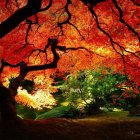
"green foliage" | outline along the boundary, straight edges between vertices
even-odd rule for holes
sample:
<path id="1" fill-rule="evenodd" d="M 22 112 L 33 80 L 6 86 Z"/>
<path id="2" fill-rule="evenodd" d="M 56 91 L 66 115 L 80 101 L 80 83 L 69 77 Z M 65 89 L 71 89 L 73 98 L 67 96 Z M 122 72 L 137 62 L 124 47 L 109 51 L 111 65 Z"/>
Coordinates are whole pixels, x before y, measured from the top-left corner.
<path id="1" fill-rule="evenodd" d="M 116 93 L 121 92 L 123 91 L 123 87 L 120 85 L 129 79 L 125 76 L 118 73 L 114 73 L 114 72 L 108 69 L 100 69 L 96 71 L 92 70 L 88 70 L 79 72 L 77 75 L 69 75 L 64 83 L 60 88 L 62 90 L 67 101 L 71 102 L 69 103 L 79 108 L 81 107 L 79 106 L 85 106 L 86 111 L 91 111 L 91 107 L 94 110 L 100 110 L 98 109 L 102 106 L 109 105 L 112 101 L 112 94 Z"/>
<path id="2" fill-rule="evenodd" d="M 70 105 L 68 106 L 69 108 L 65 113 L 63 116 L 63 117 L 68 118 L 73 118 L 80 117 L 82 114 L 82 112 L 74 106 Z"/>
<path id="3" fill-rule="evenodd" d="M 118 90 L 118 92 L 113 93 L 112 98 L 112 102 L 115 107 L 119 108 L 123 108 L 125 110 L 131 110 L 131 109 L 136 107 L 136 106 L 140 105 L 140 92 L 139 88 L 135 83 L 135 82 L 128 79 L 128 81 L 123 84 L 122 88 L 119 88 Z M 122 90 L 120 91 L 119 89 L 120 89 Z"/>
<path id="4" fill-rule="evenodd" d="M 67 72 L 60 72 L 58 69 L 57 71 L 50 76 L 50 77 L 54 79 L 54 83 L 53 81 L 52 86 L 58 87 L 57 88 L 58 89 L 57 92 L 53 93 L 53 95 L 57 103 L 57 106 L 61 106 L 61 103 L 65 101 L 65 98 L 64 98 L 62 90 L 60 90 L 59 86 L 60 87 L 64 84 L 65 80 L 65 79 L 68 74 Z"/>
<path id="5" fill-rule="evenodd" d="M 58 104 L 57 107 L 53 108 L 53 109 L 48 111 L 48 110 L 37 111 L 37 110 L 26 107 L 21 106 L 17 105 L 17 111 L 19 115 L 23 118 L 33 119 L 37 119 L 56 118 L 61 117 L 70 118 L 79 117 L 86 114 L 89 115 L 96 114 L 100 112 L 100 107 L 110 108 L 117 107 L 122 108 L 127 110 L 132 108 L 136 106 L 140 103 L 140 98 L 139 94 L 134 94 L 134 93 L 131 89 L 131 84 L 129 88 L 128 89 L 127 80 L 128 82 L 128 77 L 118 73 L 115 73 L 109 69 L 100 69 L 96 70 L 87 70 L 78 72 L 76 75 L 67 75 L 66 79 L 59 77 L 55 77 L 56 82 L 55 86 L 57 86 L 58 90 L 58 92 L 54 93 L 54 95 L 56 99 Z M 34 83 L 33 82 L 28 80 L 24 80 L 21 84 L 23 87 L 29 91 L 34 87 Z M 70 104 L 67 106 L 61 106 L 62 101 L 63 102 L 67 102 Z M 128 91 L 127 93 L 126 95 L 126 91 Z M 11 81 L 13 80 L 12 78 Z"/>
<path id="6" fill-rule="evenodd" d="M 69 106 L 58 106 L 60 107 L 56 107 L 49 111 L 37 116 L 36 120 L 40 119 L 55 118 L 65 117 L 66 118 L 72 118 L 77 116 L 78 114 L 79 116 L 79 112 L 75 107 Z"/>
<path id="7" fill-rule="evenodd" d="M 125 110 L 131 110 L 131 109 L 136 107 L 136 106 L 140 105 L 140 94 L 136 94 L 132 91 L 127 91 L 127 93 L 125 92 L 117 96 L 113 99 L 114 106 L 116 107 L 123 108 Z"/>
<path id="8" fill-rule="evenodd" d="M 37 114 L 37 110 L 36 110 L 32 108 L 27 107 L 22 105 L 17 105 L 16 107 L 18 116 L 19 116 L 24 119 L 35 119 Z"/>
<path id="9" fill-rule="evenodd" d="M 54 118 L 58 118 L 63 116 L 68 109 L 69 111 L 69 107 L 65 106 L 59 106 L 61 107 L 56 107 L 51 110 L 40 115 L 38 115 L 37 119 L 36 117 L 37 121 L 39 119 Z"/>
<path id="10" fill-rule="evenodd" d="M 68 77 L 67 75 L 67 79 L 64 84 L 60 87 L 58 87 L 62 90 L 64 98 L 66 98 L 66 102 L 67 101 L 74 105 L 74 106 L 78 106 L 80 100 L 82 99 L 82 101 L 84 101 L 90 98 L 89 97 L 87 94 L 84 93 L 86 92 L 82 91 L 86 89 L 82 88 L 83 86 L 83 82 L 80 81 L 83 80 L 79 78 L 82 78 L 78 75 L 79 76 L 73 76 L 69 75 Z"/>

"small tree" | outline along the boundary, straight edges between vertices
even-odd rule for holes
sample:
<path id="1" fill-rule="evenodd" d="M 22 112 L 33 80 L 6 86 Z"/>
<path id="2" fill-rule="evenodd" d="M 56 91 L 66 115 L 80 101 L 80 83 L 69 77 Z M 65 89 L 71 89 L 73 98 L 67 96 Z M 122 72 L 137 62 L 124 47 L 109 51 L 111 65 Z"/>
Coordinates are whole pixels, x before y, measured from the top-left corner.
<path id="1" fill-rule="evenodd" d="M 103 69 L 105 70 L 100 69 L 95 71 L 93 70 L 88 70 L 79 72 L 77 75 L 69 75 L 67 78 L 67 79 L 61 88 L 65 94 L 64 94 L 69 102 L 71 102 L 69 103 L 78 107 L 84 106 L 89 114 L 93 112 L 97 112 L 99 111 L 101 106 L 108 105 L 110 104 L 112 100 L 111 99 L 112 94 L 119 90 L 119 88 L 121 89 L 122 88 L 117 85 L 120 85 L 125 81 L 127 80 L 127 77 L 122 75 L 118 73 L 114 73 L 108 69 Z"/>

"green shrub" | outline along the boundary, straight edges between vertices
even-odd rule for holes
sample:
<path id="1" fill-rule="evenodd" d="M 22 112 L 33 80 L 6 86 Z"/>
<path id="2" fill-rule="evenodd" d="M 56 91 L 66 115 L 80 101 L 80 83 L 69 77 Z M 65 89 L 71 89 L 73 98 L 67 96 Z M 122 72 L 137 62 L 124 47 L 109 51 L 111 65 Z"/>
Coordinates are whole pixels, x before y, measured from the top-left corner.
<path id="1" fill-rule="evenodd" d="M 109 69 L 105 68 L 106 69 L 99 69 L 95 71 L 93 70 L 87 70 L 77 73 L 77 75 L 69 75 L 64 83 L 60 88 L 63 92 L 64 96 L 68 102 L 77 108 L 80 108 L 82 105 L 85 106 L 86 112 L 91 111 L 92 109 L 96 111 L 100 109 L 100 107 L 107 106 L 108 106 L 111 104 L 112 100 L 112 95 L 117 92 L 119 91 L 120 92 L 123 90 L 121 86 L 121 84 L 128 80 L 129 79 L 125 76 L 118 73 L 115 73 Z"/>
<path id="2" fill-rule="evenodd" d="M 62 118 L 60 117 L 69 118 L 74 118 L 74 117 L 79 115 L 79 111 L 75 108 L 71 106 L 58 106 L 60 107 L 56 107 L 49 111 L 37 116 L 36 120 L 42 119 L 53 118 Z"/>
<path id="3" fill-rule="evenodd" d="M 137 94 L 131 91 L 127 92 L 129 91 L 125 92 L 125 91 L 121 94 L 116 96 L 113 100 L 114 106 L 119 108 L 123 108 L 125 110 L 131 110 L 131 109 L 136 107 L 136 106 L 140 105 L 140 95 L 138 92 Z"/>
<path id="4" fill-rule="evenodd" d="M 55 107 L 51 110 L 40 115 L 38 115 L 36 119 L 38 120 L 39 119 L 43 119 L 52 118 L 56 118 L 63 117 L 63 116 L 68 109 L 69 111 L 69 107 L 67 106 L 61 106 L 59 107 Z"/>
<path id="5" fill-rule="evenodd" d="M 74 106 L 69 105 L 68 107 L 70 108 L 64 112 L 66 113 L 63 115 L 63 117 L 68 118 L 76 118 L 81 116 L 82 114 L 82 112 Z"/>
<path id="6" fill-rule="evenodd" d="M 36 112 L 38 111 L 32 108 L 26 107 L 22 105 L 17 105 L 16 107 L 17 111 L 17 115 L 22 118 L 25 119 L 35 119 L 36 117 L 37 112 L 36 114 Z"/>

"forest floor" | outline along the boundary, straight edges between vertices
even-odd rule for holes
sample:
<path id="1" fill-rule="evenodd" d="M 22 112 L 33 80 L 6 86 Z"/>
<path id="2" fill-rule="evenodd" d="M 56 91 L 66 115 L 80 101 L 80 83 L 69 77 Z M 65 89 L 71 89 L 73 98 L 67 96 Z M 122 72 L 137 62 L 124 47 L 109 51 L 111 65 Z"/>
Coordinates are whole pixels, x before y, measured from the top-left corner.
<path id="1" fill-rule="evenodd" d="M 140 117 L 133 117 L 127 116 L 127 112 L 122 112 L 121 114 L 116 112 L 112 112 L 112 113 L 93 116 L 88 117 L 79 119 L 75 119 L 55 118 L 43 120 L 35 120 L 37 121 L 29 120 L 23 120 L 21 124 L 11 128 L 10 126 L 5 127 L 5 128 L 1 126 L 0 129 L 0 140 L 140 140 Z"/>

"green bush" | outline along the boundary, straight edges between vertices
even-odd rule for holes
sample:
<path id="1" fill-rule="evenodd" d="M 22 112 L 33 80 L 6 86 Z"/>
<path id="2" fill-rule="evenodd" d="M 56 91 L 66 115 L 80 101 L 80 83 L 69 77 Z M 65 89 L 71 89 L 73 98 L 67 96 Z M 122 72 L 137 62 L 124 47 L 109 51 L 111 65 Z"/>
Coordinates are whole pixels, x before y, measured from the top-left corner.
<path id="1" fill-rule="evenodd" d="M 79 111 L 78 113 L 78 109 L 77 111 L 76 108 L 69 106 L 58 106 L 60 107 L 55 107 L 51 110 L 42 114 L 37 116 L 36 120 L 42 119 L 53 118 L 62 118 L 60 117 L 68 118 L 72 118 L 78 115 Z"/>
<path id="2" fill-rule="evenodd" d="M 131 109 L 136 107 L 136 106 L 140 105 L 140 94 L 138 93 L 136 94 L 132 91 L 131 91 L 127 92 L 129 91 L 125 92 L 125 91 L 121 94 L 116 96 L 113 100 L 114 106 L 119 108 L 123 108 L 125 110 L 131 110 Z"/>
<path id="3" fill-rule="evenodd" d="M 63 117 L 68 118 L 76 118 L 81 116 L 82 114 L 82 112 L 74 106 L 69 105 L 68 107 L 69 107 L 68 111 L 67 109 L 64 115 L 63 116 Z"/>
<path id="4" fill-rule="evenodd" d="M 97 111 L 98 110 L 103 106 L 110 106 L 112 101 L 112 96 L 114 93 L 121 92 L 123 91 L 123 87 L 120 85 L 129 79 L 125 76 L 118 73 L 115 73 L 109 69 L 105 68 L 103 69 L 99 69 L 95 71 L 93 70 L 87 70 L 77 73 L 77 75 L 68 75 L 66 80 L 62 86 L 60 88 L 62 91 L 64 96 L 68 102 L 77 108 L 80 108 L 82 105 L 86 107 L 86 112 L 91 111 L 92 108 Z"/>
<path id="5" fill-rule="evenodd" d="M 55 107 L 51 110 L 42 114 L 37 116 L 36 120 L 41 119 L 54 118 L 58 118 L 63 116 L 68 109 L 69 111 L 69 107 L 65 106 L 61 106 L 59 107 Z"/>
<path id="6" fill-rule="evenodd" d="M 35 119 L 37 114 L 37 110 L 36 110 L 32 108 L 26 107 L 22 105 L 17 105 L 16 107 L 17 111 L 17 115 L 23 119 Z"/>

